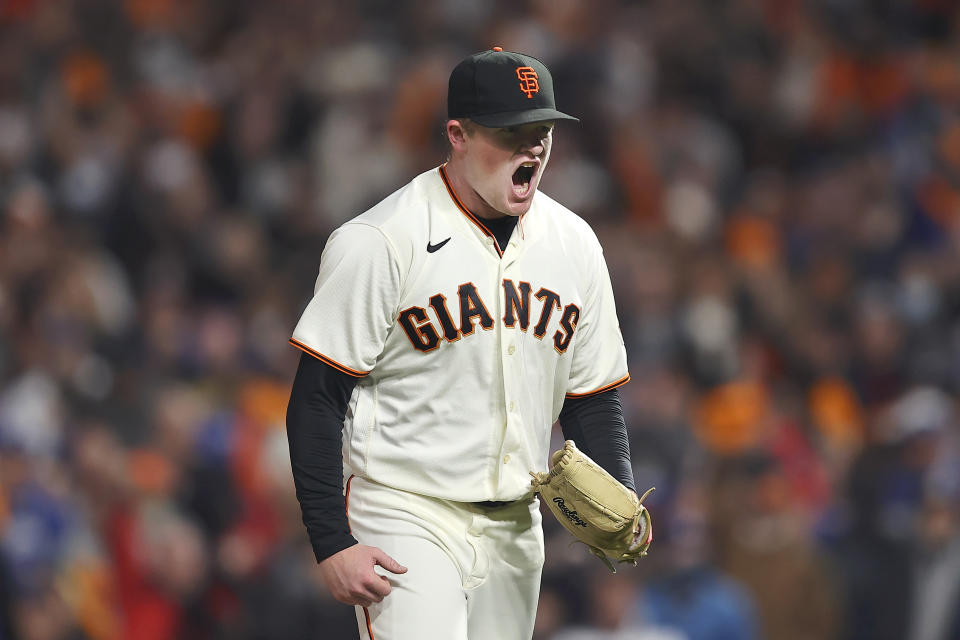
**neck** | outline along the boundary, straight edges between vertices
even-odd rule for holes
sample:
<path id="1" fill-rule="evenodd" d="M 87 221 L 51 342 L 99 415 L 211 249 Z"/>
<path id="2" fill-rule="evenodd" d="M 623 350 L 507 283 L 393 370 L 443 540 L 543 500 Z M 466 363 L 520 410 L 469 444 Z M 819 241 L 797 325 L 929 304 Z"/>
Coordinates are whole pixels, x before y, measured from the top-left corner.
<path id="1" fill-rule="evenodd" d="M 507 215 L 491 207 L 471 186 L 464 173 L 462 163 L 455 158 L 451 158 L 444 167 L 447 177 L 456 195 L 467 209 L 478 218 L 489 219 L 503 218 Z"/>

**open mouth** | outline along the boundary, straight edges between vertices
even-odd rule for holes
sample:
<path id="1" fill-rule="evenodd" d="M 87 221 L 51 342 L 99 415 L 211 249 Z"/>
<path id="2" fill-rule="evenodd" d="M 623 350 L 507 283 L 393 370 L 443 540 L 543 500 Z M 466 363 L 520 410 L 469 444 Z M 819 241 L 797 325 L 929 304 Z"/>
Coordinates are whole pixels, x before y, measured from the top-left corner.
<path id="1" fill-rule="evenodd" d="M 525 162 L 512 174 L 512 179 L 513 189 L 516 195 L 522 197 L 527 195 L 530 190 L 532 179 L 536 172 L 536 163 L 532 162 Z"/>

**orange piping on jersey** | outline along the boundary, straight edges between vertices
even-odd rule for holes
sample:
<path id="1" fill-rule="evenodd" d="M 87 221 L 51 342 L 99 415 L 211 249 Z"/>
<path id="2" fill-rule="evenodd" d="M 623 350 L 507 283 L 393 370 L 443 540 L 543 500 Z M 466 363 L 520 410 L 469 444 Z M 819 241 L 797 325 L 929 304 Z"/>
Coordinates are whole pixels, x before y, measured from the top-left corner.
<path id="1" fill-rule="evenodd" d="M 623 385 L 630 381 L 630 375 L 628 374 L 621 379 L 590 392 L 576 394 L 572 393 L 567 393 L 565 397 L 576 399 L 598 394 Z"/>
<path id="2" fill-rule="evenodd" d="M 356 475 L 351 475 L 346 484 L 345 493 L 345 511 L 348 521 L 348 532 L 352 534 L 352 527 L 349 523 L 349 499 L 351 483 L 355 476 Z M 369 612 L 367 607 L 362 607 L 365 617 L 368 633 L 370 640 L 375 640 L 372 630 L 372 627 Z"/>
<path id="3" fill-rule="evenodd" d="M 299 342 L 292 338 L 287 341 L 299 349 L 320 360 L 332 367 L 342 372 L 355 377 L 362 377 L 367 376 L 370 372 L 363 372 L 352 369 L 343 365 Z"/>
<path id="4" fill-rule="evenodd" d="M 451 198 L 464 215 L 466 215 L 475 225 L 479 227 L 484 234 L 494 240 L 494 246 L 499 256 L 502 257 L 503 253 L 495 236 L 473 213 L 469 211 L 456 194 L 447 176 L 443 164 L 439 169 L 440 174 L 446 188 Z"/>

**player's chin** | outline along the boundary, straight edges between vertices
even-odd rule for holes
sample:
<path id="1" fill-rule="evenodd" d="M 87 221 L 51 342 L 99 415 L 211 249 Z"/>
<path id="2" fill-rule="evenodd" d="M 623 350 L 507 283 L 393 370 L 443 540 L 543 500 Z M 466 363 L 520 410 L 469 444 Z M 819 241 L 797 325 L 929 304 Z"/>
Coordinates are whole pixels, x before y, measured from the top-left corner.
<path id="1" fill-rule="evenodd" d="M 506 209 L 504 212 L 509 215 L 518 216 L 525 214 L 531 206 L 536 188 L 532 183 L 527 190 L 512 189 L 508 192 L 506 200 Z"/>
<path id="2" fill-rule="evenodd" d="M 501 212 L 507 215 L 517 217 L 524 215 L 529 209 L 532 203 L 532 199 L 529 200 L 516 202 L 509 199 Z"/>

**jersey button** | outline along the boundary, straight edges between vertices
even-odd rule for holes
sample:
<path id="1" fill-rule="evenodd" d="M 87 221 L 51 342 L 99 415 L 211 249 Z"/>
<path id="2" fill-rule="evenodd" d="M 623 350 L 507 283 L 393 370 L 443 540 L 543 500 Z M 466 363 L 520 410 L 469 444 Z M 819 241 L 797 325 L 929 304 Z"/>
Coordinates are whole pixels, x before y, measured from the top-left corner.
<path id="1" fill-rule="evenodd" d="M 509 404 L 509 411 L 513 412 L 515 408 L 515 404 L 512 400 Z"/>
<path id="2" fill-rule="evenodd" d="M 507 351 L 508 355 L 512 355 L 514 354 L 516 350 L 514 345 L 511 344 L 508 348 Z"/>
<path id="3" fill-rule="evenodd" d="M 503 463 L 505 464 L 509 463 L 510 459 L 510 455 L 508 454 L 503 457 Z"/>

